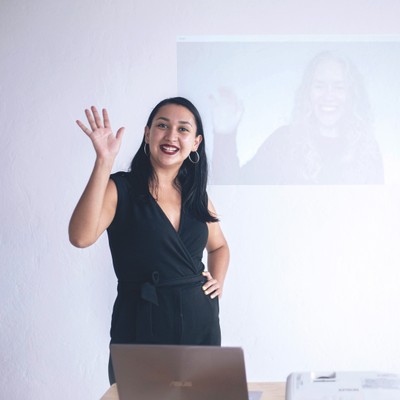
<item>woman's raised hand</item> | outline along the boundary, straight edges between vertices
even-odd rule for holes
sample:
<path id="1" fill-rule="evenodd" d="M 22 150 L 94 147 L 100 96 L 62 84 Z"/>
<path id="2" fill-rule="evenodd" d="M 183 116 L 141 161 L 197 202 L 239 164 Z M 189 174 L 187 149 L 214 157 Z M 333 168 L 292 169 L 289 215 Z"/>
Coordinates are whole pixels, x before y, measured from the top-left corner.
<path id="1" fill-rule="evenodd" d="M 235 134 L 242 117 L 244 110 L 243 104 L 238 98 L 233 89 L 226 87 L 220 87 L 217 93 L 209 96 L 211 104 L 211 108 L 213 119 L 213 126 L 215 134 L 224 135 Z"/>
<path id="2" fill-rule="evenodd" d="M 113 159 L 115 158 L 120 148 L 122 138 L 125 128 L 119 128 L 115 136 L 113 133 L 110 124 L 109 118 L 106 109 L 102 110 L 103 121 L 96 108 L 93 105 L 90 110 L 86 109 L 85 112 L 90 128 L 86 127 L 82 122 L 78 120 L 76 121 L 78 125 L 91 140 L 95 149 L 98 158 Z"/>

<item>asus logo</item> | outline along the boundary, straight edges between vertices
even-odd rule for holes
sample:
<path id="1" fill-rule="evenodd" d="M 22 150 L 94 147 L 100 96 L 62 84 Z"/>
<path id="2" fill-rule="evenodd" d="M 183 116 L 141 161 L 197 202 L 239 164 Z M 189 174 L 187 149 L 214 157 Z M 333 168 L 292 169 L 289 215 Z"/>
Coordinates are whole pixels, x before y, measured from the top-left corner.
<path id="1" fill-rule="evenodd" d="M 171 387 L 192 387 L 192 382 L 190 381 L 171 381 L 169 385 Z"/>

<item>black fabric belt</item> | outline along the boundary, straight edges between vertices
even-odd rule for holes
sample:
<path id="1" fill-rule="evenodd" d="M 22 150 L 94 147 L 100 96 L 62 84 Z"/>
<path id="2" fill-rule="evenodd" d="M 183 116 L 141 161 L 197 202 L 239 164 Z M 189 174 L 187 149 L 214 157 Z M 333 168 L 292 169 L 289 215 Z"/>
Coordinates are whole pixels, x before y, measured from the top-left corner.
<path id="1" fill-rule="evenodd" d="M 200 283 L 205 283 L 207 279 L 202 274 L 194 275 L 187 276 L 171 279 L 160 283 L 158 270 L 152 273 L 151 281 L 141 282 L 121 280 L 118 281 L 118 293 L 124 292 L 127 290 L 131 291 L 134 290 L 134 291 L 138 290 L 140 294 L 140 298 L 148 302 L 153 304 L 158 305 L 158 300 L 157 289 L 185 286 L 189 284 Z"/>

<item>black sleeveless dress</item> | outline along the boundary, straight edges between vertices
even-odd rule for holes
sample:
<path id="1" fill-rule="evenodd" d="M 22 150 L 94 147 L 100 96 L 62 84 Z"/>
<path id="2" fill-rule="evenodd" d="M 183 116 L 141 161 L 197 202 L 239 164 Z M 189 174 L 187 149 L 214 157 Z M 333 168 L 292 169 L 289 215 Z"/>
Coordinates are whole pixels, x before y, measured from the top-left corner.
<path id="1" fill-rule="evenodd" d="M 111 343 L 170 344 L 209 345 L 220 345 L 221 341 L 218 298 L 212 299 L 202 291 L 202 286 L 206 280 L 202 275 L 204 268 L 202 257 L 208 238 L 208 229 L 207 224 L 196 219 L 182 208 L 179 228 L 177 232 L 166 215 L 148 191 L 143 192 L 127 173 L 119 172 L 110 176 L 117 186 L 118 199 L 115 217 L 107 230 L 114 268 L 118 281 L 118 294 L 114 304 L 111 326 Z"/>

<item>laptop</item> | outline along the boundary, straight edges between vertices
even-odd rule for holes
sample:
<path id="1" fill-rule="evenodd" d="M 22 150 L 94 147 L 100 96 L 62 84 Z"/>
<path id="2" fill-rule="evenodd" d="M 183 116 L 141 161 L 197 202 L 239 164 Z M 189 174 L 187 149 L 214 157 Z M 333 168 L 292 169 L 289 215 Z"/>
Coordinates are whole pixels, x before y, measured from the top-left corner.
<path id="1" fill-rule="evenodd" d="M 111 344 L 111 354 L 117 386 L 119 400 L 240 400 L 249 400 L 245 368 L 243 350 L 237 347 L 165 345 Z"/>

